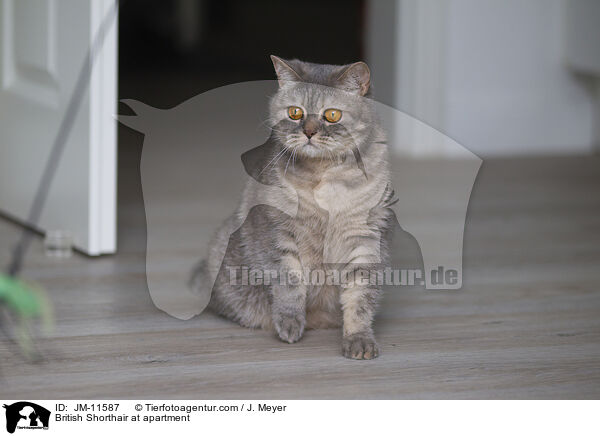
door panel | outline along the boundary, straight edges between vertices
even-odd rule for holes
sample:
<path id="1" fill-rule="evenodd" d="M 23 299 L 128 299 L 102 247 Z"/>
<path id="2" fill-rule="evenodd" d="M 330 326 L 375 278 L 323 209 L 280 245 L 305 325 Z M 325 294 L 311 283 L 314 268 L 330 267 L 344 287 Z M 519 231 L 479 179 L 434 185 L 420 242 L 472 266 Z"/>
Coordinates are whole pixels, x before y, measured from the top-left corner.
<path id="1" fill-rule="evenodd" d="M 103 18 L 112 6 L 112 0 L 0 0 L 0 209 L 4 214 L 21 221 L 25 221 L 52 144 L 93 37 Z M 100 54 L 96 60 L 89 87 L 78 113 L 38 226 L 38 230 L 62 230 L 71 232 L 76 247 L 91 255 L 115 252 L 116 246 L 116 131 L 114 117 L 116 110 L 117 56 L 116 25 L 113 24 Z"/>

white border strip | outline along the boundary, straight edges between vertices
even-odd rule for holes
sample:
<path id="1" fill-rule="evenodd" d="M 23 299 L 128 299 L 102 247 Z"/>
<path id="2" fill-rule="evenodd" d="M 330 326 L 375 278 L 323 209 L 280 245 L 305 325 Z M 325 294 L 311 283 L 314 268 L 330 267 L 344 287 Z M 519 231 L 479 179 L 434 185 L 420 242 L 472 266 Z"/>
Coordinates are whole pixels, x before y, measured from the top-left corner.
<path id="1" fill-rule="evenodd" d="M 199 400 L 127 400 L 59 401 L 29 400 L 51 412 L 47 434 L 70 435 L 142 434 L 147 435 L 196 435 L 200 434 L 281 435 L 419 435 L 503 436 L 512 435 L 585 435 L 598 433 L 597 413 L 599 401 L 340 401 L 233 400 L 227 401 Z M 3 412 L 0 417 L 0 426 L 5 427 L 6 420 Z M 23 435 L 28 433 L 27 429 L 17 429 L 16 434 Z M 1 402 L 9 407 L 19 400 L 5 401 Z"/>

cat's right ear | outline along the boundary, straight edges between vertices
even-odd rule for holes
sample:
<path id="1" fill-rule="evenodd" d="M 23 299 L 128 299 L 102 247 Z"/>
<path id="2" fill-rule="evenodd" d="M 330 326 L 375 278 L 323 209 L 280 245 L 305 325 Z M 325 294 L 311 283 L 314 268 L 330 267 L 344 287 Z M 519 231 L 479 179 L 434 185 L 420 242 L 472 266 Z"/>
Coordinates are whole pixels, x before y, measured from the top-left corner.
<path id="1" fill-rule="evenodd" d="M 290 82 L 297 82 L 302 80 L 298 73 L 284 60 L 272 54 L 270 57 L 273 63 L 275 71 L 277 75 L 280 87 L 282 87 L 286 84 Z"/>

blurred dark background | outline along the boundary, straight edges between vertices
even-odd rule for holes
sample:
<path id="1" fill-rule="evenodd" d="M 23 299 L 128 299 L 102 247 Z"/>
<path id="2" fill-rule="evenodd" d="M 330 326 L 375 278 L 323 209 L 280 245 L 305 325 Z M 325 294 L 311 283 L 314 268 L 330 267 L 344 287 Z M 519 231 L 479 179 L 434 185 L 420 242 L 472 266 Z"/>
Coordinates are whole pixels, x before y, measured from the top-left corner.
<path id="1" fill-rule="evenodd" d="M 353 62 L 364 58 L 365 4 L 364 0 L 328 1 L 307 0 L 297 4 L 260 0 L 251 2 L 239 0 L 178 0 L 174 1 L 154 0 L 127 0 L 122 3 L 119 26 L 119 67 L 120 97 L 139 99 L 155 106 L 171 106 L 206 90 L 240 81 L 273 79 L 274 75 L 269 55 L 274 54 L 286 58 L 294 57 L 313 62 L 341 64 Z"/>
<path id="2" fill-rule="evenodd" d="M 465 0 L 343 0 L 290 2 L 259 0 L 122 0 L 119 21 L 119 98 L 133 98 L 157 107 L 172 107 L 209 89 L 243 81 L 275 79 L 269 54 L 321 63 L 342 64 L 364 59 L 371 68 L 374 98 L 406 113 L 441 131 L 481 157 L 571 154 L 590 154 L 600 150 L 600 52 L 597 48 L 600 40 L 600 2 L 593 0 L 566 1 L 562 0 L 493 1 Z M 445 156 L 446 151 L 420 143 L 414 147 L 416 154 L 426 156 Z"/>

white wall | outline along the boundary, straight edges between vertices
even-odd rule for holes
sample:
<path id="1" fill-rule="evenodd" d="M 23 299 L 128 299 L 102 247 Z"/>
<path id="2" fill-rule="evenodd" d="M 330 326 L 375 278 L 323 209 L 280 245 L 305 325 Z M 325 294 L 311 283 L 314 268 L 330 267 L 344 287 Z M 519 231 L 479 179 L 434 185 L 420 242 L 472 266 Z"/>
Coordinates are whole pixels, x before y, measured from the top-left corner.
<path id="1" fill-rule="evenodd" d="M 589 82 L 572 73 L 565 62 L 565 4 L 559 0 L 399 0 L 395 52 L 398 61 L 395 65 L 394 106 L 432 125 L 480 156 L 573 153 L 589 153 L 593 149 L 595 116 L 593 89 Z M 386 56 L 386 46 L 368 44 L 369 58 L 377 67 Z M 427 155 L 444 154 L 443 150 L 427 149 L 422 154 Z M 377 26 L 372 26 L 369 31 L 380 32 Z M 371 7 L 372 16 L 378 9 Z"/>

